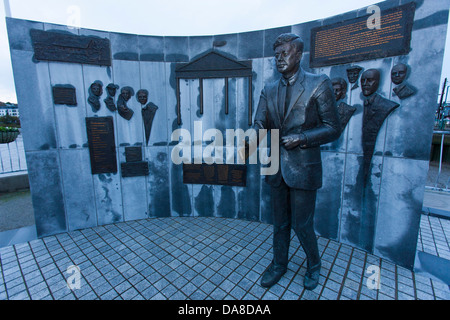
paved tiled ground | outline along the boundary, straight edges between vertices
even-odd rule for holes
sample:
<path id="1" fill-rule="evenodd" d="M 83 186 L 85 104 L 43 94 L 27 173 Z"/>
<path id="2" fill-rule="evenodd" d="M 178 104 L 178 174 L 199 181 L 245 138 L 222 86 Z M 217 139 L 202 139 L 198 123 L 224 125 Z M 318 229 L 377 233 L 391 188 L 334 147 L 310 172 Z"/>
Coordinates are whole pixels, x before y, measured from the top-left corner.
<path id="1" fill-rule="evenodd" d="M 182 299 L 238 299 L 287 300 L 304 299 L 450 299 L 449 287 L 443 283 L 421 276 L 373 255 L 340 243 L 319 237 L 318 241 L 323 263 L 319 287 L 312 291 L 304 290 L 302 284 L 305 271 L 305 256 L 296 238 L 292 240 L 289 270 L 279 283 L 268 290 L 259 286 L 260 276 L 272 259 L 271 247 L 272 229 L 270 225 L 233 219 L 192 217 L 180 218 L 150 219 L 121 223 L 66 233 L 0 249 L 0 299 Z M 81 272 L 80 289 L 69 290 L 66 280 L 75 275 L 67 269 L 73 265 L 78 266 Z M 372 266 L 380 268 L 380 290 L 369 289 L 371 273 L 366 272 Z M 434 238 L 438 239 L 436 228 L 440 225 L 446 242 L 448 231 L 447 222 L 437 224 L 431 216 L 422 225 L 429 224 L 433 230 Z M 421 242 L 425 241 L 428 234 L 424 227 L 421 231 Z M 445 250 L 436 243 L 436 251 L 442 255 Z"/>
<path id="2" fill-rule="evenodd" d="M 450 220 L 444 219 L 440 219 L 436 217 L 426 215 L 422 215 L 421 219 L 420 230 L 418 240 L 418 250 L 434 255 L 438 256 L 445 259 L 450 260 Z"/>

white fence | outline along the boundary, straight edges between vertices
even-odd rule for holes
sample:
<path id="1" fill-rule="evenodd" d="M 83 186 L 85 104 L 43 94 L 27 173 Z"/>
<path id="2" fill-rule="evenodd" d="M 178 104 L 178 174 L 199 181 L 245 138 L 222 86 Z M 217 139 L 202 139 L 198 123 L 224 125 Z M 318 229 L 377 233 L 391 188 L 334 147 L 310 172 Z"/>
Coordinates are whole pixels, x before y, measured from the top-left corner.
<path id="1" fill-rule="evenodd" d="M 0 144 L 0 174 L 5 173 L 15 172 L 22 171 L 27 171 L 27 167 L 24 148 L 22 135 L 20 134 L 15 141 L 7 144 Z"/>

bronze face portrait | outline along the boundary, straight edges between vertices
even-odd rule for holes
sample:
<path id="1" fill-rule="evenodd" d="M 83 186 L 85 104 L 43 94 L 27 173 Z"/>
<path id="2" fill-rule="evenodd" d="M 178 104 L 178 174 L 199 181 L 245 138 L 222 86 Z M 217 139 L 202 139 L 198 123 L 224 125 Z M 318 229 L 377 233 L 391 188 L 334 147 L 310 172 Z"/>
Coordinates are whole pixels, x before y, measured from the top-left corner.
<path id="1" fill-rule="evenodd" d="M 111 83 L 106 87 L 106 88 L 109 95 L 109 96 L 114 97 L 116 94 L 116 92 L 118 88 L 118 86 Z"/>
<path id="2" fill-rule="evenodd" d="M 336 78 L 332 79 L 332 84 L 334 93 L 336 100 L 337 101 L 345 98 L 347 90 L 347 82 L 342 78 Z"/>
<path id="3" fill-rule="evenodd" d="M 121 89 L 121 97 L 122 97 L 124 101 L 128 101 L 131 97 L 133 94 L 131 90 L 131 88 L 127 87 L 125 87 Z"/>
<path id="4" fill-rule="evenodd" d="M 95 82 L 91 84 L 90 89 L 91 93 L 96 96 L 98 97 L 102 95 L 103 93 L 103 89 L 101 84 L 97 82 Z"/>
<path id="5" fill-rule="evenodd" d="M 147 103 L 148 99 L 148 91 L 144 89 L 142 89 L 137 92 L 137 97 L 138 103 L 139 101 L 141 105 L 145 105 Z"/>
<path id="6" fill-rule="evenodd" d="M 398 85 L 402 83 L 405 79 L 407 75 L 407 70 L 408 70 L 406 65 L 402 63 L 399 63 L 392 68 L 391 73 L 391 79 L 394 84 Z"/>
<path id="7" fill-rule="evenodd" d="M 380 76 L 380 72 L 376 69 L 369 69 L 364 72 L 361 77 L 361 84 L 363 95 L 367 97 L 371 95 L 377 91 L 379 84 Z"/>
<path id="8" fill-rule="evenodd" d="M 359 75 L 362 70 L 362 68 L 358 66 L 356 66 L 347 69 L 347 76 L 350 83 L 352 83 L 352 84 L 357 82 Z"/>

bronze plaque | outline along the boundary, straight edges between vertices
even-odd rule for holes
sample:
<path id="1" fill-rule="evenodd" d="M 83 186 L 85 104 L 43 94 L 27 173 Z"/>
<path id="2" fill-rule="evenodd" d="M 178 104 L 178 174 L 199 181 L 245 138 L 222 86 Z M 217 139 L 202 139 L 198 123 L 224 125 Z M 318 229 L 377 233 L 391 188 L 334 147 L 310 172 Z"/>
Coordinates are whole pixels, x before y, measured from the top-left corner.
<path id="1" fill-rule="evenodd" d="M 69 33 L 54 32 L 32 29 L 30 33 L 34 50 L 34 58 L 37 60 L 66 62 L 107 66 L 111 66 L 111 55 L 110 42 L 108 39 L 91 36 L 80 36 Z"/>
<path id="2" fill-rule="evenodd" d="M 311 30 L 311 43 L 310 66 L 314 68 L 374 59 L 407 54 L 410 52 L 411 35 L 414 19 L 415 7 L 415 3 L 413 2 L 401 6 L 381 11 L 380 18 L 380 28 L 376 28 L 370 29 L 367 24 L 372 19 L 370 14 L 354 19 L 344 21 L 325 26 L 318 27 Z"/>
<path id="3" fill-rule="evenodd" d="M 117 173 L 116 147 L 115 144 L 114 132 L 113 117 L 109 116 L 107 117 L 86 117 L 86 124 L 89 149 L 90 153 L 91 167 L 92 174 L 109 173 Z"/>
<path id="4" fill-rule="evenodd" d="M 144 161 L 139 161 L 137 162 L 129 162 L 121 163 L 121 171 L 122 177 L 130 177 L 145 176 L 149 174 L 149 169 L 148 162 Z"/>
<path id="5" fill-rule="evenodd" d="M 125 147 L 125 152 L 126 162 L 138 162 L 142 161 L 142 147 Z"/>
<path id="6" fill-rule="evenodd" d="M 218 185 L 241 186 L 246 186 L 246 165 L 217 164 L 207 165 L 209 164 L 183 164 L 183 183 L 188 184 L 207 184 Z"/>
<path id="7" fill-rule="evenodd" d="M 77 105 L 76 94 L 76 89 L 72 86 L 54 86 L 53 88 L 52 86 L 52 91 L 54 104 L 61 104 L 71 106 L 75 106 Z"/>

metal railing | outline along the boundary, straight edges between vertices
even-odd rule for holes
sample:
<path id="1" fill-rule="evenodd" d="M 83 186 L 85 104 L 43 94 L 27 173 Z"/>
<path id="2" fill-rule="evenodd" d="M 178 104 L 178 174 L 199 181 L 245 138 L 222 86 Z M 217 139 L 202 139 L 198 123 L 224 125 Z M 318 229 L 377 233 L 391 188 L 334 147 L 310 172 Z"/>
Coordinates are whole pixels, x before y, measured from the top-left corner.
<path id="1" fill-rule="evenodd" d="M 444 131 L 438 130 L 440 131 L 433 131 L 433 134 L 441 134 L 440 150 L 439 157 L 439 167 L 438 172 L 434 186 L 435 187 L 430 187 L 428 188 L 441 190 L 443 189 L 438 187 L 439 181 L 442 171 L 443 156 L 444 146 L 445 135 L 450 135 L 450 131 Z M 445 184 L 445 190 L 443 191 L 450 191 L 450 177 L 449 177 Z"/>
<path id="2" fill-rule="evenodd" d="M 14 142 L 4 144 L 0 144 L 0 174 L 7 173 L 23 171 L 27 171 L 27 165 L 26 161 L 22 135 L 20 134 Z"/>

